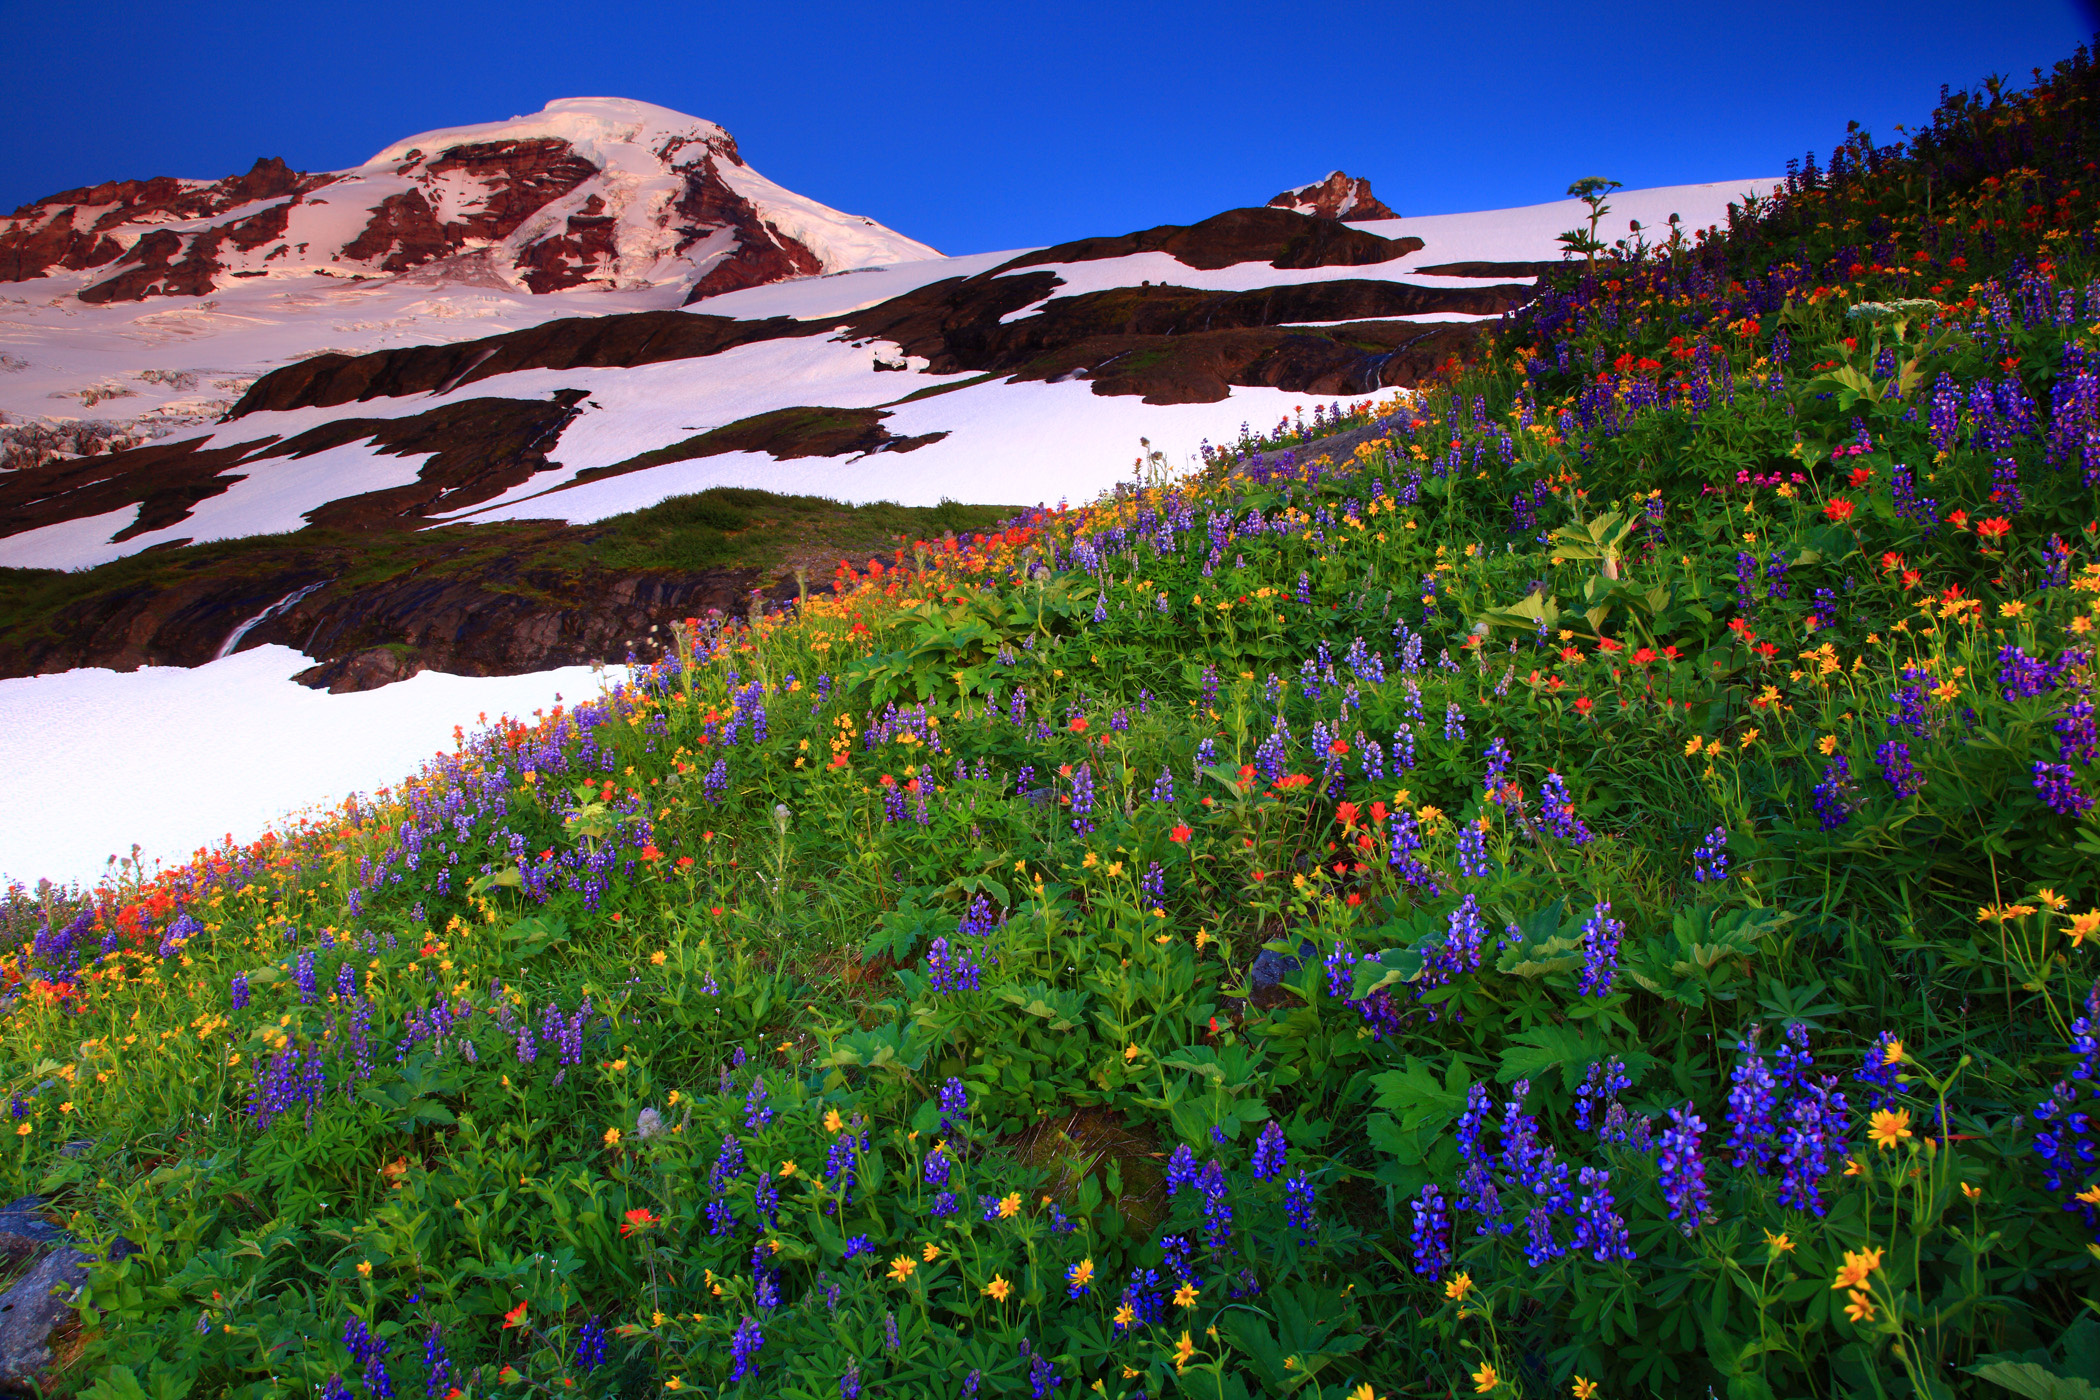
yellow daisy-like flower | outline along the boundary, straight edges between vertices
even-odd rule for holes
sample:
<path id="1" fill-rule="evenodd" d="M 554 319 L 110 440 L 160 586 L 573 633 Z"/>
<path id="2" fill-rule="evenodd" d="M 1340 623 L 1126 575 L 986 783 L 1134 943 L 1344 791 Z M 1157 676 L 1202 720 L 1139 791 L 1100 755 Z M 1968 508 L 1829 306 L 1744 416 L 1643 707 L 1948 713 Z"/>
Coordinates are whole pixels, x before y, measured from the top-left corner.
<path id="1" fill-rule="evenodd" d="M 1884 1066 L 1894 1066 L 1903 1060 L 1905 1053 L 1902 1042 L 1897 1039 L 1891 1039 L 1884 1048 L 1883 1057 Z"/>
<path id="2" fill-rule="evenodd" d="M 665 951 L 661 950 L 657 950 L 651 954 L 650 960 L 653 966 L 663 966 L 667 960 L 667 955 Z"/>
<path id="3" fill-rule="evenodd" d="M 1445 1284 L 1443 1292 L 1448 1301 L 1463 1302 L 1474 1286 L 1469 1272 L 1462 1272 Z"/>
<path id="4" fill-rule="evenodd" d="M 2100 1186 L 2094 1186 L 2077 1193 L 2075 1199 L 2089 1205 L 2100 1205 Z"/>
<path id="5" fill-rule="evenodd" d="M 1122 1053 L 1126 1063 L 1133 1063 L 1142 1053 L 1139 1047 L 1133 1043 L 1127 1046 Z"/>
<path id="6" fill-rule="evenodd" d="M 1356 1389 L 1349 1393 L 1347 1400 L 1383 1400 L 1383 1397 L 1377 1397 L 1370 1382 L 1362 1382 Z"/>
<path id="7" fill-rule="evenodd" d="M 2074 947 L 2081 946 L 2085 939 L 2100 933 L 2100 910 L 2089 910 L 2084 913 L 2072 916 L 2070 923 L 2069 934 Z"/>
<path id="8" fill-rule="evenodd" d="M 1185 1330 L 1173 1349 L 1177 1373 L 1181 1372 L 1194 1354 L 1195 1346 L 1189 1332 Z"/>
<path id="9" fill-rule="evenodd" d="M 800 1169 L 792 1159 L 787 1159 L 782 1162 L 778 1171 L 778 1175 L 783 1178 L 790 1178 L 796 1175 Z"/>
<path id="10" fill-rule="evenodd" d="M 1687 741 L 1683 752 L 1685 757 L 1696 757 L 1703 746 L 1703 739 L 1699 736 L 1694 736 Z"/>
<path id="11" fill-rule="evenodd" d="M 900 1254 L 892 1260 L 887 1276 L 893 1281 L 901 1283 L 908 1281 L 917 1266 L 911 1256 Z"/>
<path id="12" fill-rule="evenodd" d="M 1982 1194 L 1982 1189 L 1965 1182 L 1961 1182 L 1960 1187 L 1966 1199 L 1973 1201 L 1978 1199 Z"/>
<path id="13" fill-rule="evenodd" d="M 1176 1305 L 1186 1309 L 1193 1306 L 1199 1295 L 1199 1290 L 1185 1280 L 1172 1298 Z"/>
<path id="14" fill-rule="evenodd" d="M 1870 1275 L 1881 1267 L 1883 1251 L 1878 1248 L 1855 1251 L 1845 1251 L 1842 1265 L 1832 1286 L 1833 1291 L 1858 1288 L 1866 1282 Z"/>
<path id="15" fill-rule="evenodd" d="M 929 1242 L 923 1248 L 921 1257 L 924 1263 L 932 1264 L 937 1261 L 941 1253 L 940 1248 L 937 1244 Z"/>
<path id="16" fill-rule="evenodd" d="M 1875 1315 L 1875 1310 L 1867 1293 L 1854 1288 L 1848 1294 L 1849 1301 L 1845 1309 L 1846 1316 L 1856 1323 L 1871 1321 Z"/>
<path id="17" fill-rule="evenodd" d="M 822 1125 L 828 1133 L 835 1135 L 841 1131 L 844 1125 L 844 1120 L 835 1107 L 834 1107 L 827 1110 L 822 1120 Z"/>
<path id="18" fill-rule="evenodd" d="M 1887 1151 L 1913 1136 L 1908 1109 L 1893 1110 L 1881 1109 L 1873 1112 L 1870 1116 L 1868 1136 L 1878 1149 Z"/>
<path id="19" fill-rule="evenodd" d="M 1471 1375 L 1475 1394 L 1486 1394 L 1494 1390 L 1500 1381 L 1493 1365 L 1484 1362 L 1480 1368 Z"/>
<path id="20" fill-rule="evenodd" d="M 1577 1400 L 1593 1400 L 1600 1387 L 1598 1382 L 1578 1375 L 1574 1378 L 1571 1388 L 1573 1394 Z"/>
<path id="21" fill-rule="evenodd" d="M 990 1283 L 982 1287 L 981 1292 L 991 1297 L 997 1302 L 1004 1303 L 1012 1292 L 1012 1285 L 1001 1276 L 996 1275 Z"/>
<path id="22" fill-rule="evenodd" d="M 369 1260 L 362 1260 L 356 1266 L 356 1271 L 361 1277 L 369 1278 L 373 1271 L 373 1266 Z"/>
<path id="23" fill-rule="evenodd" d="M 1775 1234 L 1769 1231 L 1764 1231 L 1764 1241 L 1775 1257 L 1780 1254 L 1789 1253 L 1794 1250 L 1795 1244 L 1785 1232 Z"/>
<path id="24" fill-rule="evenodd" d="M 1115 1325 L 1121 1328 L 1127 1328 L 1135 1324 L 1135 1312 L 1130 1304 L 1125 1303 L 1119 1306 L 1112 1319 Z"/>
<path id="25" fill-rule="evenodd" d="M 611 1147 L 617 1145 L 621 1138 L 621 1130 L 616 1127 L 609 1127 L 603 1135 L 604 1146 Z"/>
<path id="26" fill-rule="evenodd" d="M 1016 1191 L 1011 1193 L 999 1201 L 998 1210 L 999 1218 L 1004 1219 L 1011 1218 L 1019 1212 L 1022 1200 L 1020 1192 Z"/>
<path id="27" fill-rule="evenodd" d="M 2056 893 L 2053 889 L 2045 887 L 2038 890 L 2035 896 L 2038 902 L 2052 910 L 2060 912 L 2070 903 L 2067 898 Z"/>

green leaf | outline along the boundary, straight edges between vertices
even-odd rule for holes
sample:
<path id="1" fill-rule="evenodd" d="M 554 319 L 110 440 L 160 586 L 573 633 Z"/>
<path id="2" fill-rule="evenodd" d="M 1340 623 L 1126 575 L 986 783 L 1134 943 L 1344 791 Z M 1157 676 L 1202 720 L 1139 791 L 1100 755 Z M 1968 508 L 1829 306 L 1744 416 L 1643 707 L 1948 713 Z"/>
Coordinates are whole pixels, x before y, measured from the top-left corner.
<path id="1" fill-rule="evenodd" d="M 2100 1390 L 2085 1380 L 2060 1376 L 2035 1362 L 1999 1360 L 1978 1364 L 1970 1368 L 1972 1374 L 2030 1400 L 2100 1400 Z"/>

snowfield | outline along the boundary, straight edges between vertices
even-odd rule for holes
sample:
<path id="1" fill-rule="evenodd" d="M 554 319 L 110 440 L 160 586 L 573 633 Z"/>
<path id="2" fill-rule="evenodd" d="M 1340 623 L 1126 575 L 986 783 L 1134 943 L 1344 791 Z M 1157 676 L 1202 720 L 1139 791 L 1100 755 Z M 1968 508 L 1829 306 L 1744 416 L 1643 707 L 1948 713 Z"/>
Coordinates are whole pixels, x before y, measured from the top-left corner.
<path id="1" fill-rule="evenodd" d="M 0 805 L 0 880 L 92 881 L 137 842 L 149 871 L 155 862 L 178 865 L 199 847 L 231 837 L 244 843 L 292 818 L 401 780 L 437 752 L 451 752 L 454 725 L 472 725 L 477 714 L 519 716 L 595 697 L 602 679 L 622 680 L 626 669 L 576 667 L 516 677 L 461 677 L 428 672 L 372 692 L 335 695 L 310 690 L 289 679 L 311 660 L 284 646 L 262 646 L 195 668 L 146 668 L 128 674 L 96 669 L 0 682 L 0 765 L 14 774 L 63 770 L 72 780 L 41 785 L 36 799 Z"/>

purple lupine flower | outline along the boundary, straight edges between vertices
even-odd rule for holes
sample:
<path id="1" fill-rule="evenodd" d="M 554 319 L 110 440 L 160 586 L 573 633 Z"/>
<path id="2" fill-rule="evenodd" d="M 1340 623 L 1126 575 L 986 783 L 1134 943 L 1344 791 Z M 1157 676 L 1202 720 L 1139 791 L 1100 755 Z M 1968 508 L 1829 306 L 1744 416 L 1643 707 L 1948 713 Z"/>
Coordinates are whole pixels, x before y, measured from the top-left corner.
<path id="1" fill-rule="evenodd" d="M 2005 699 L 2010 702 L 2037 696 L 2053 687 L 2055 680 L 2047 663 L 2028 656 L 2020 646 L 2009 645 L 2001 648 L 1998 654 L 1999 678 Z"/>
<path id="2" fill-rule="evenodd" d="M 742 1381 L 756 1370 L 756 1355 L 766 1343 L 759 1322 L 746 1315 L 732 1334 L 732 1358 L 735 1365 L 730 1379 L 732 1384 Z"/>
<path id="3" fill-rule="evenodd" d="M 1466 737 L 1464 712 L 1456 702 L 1449 702 L 1447 706 L 1443 734 L 1446 741 L 1463 742 Z"/>
<path id="4" fill-rule="evenodd" d="M 451 1388 L 450 1382 L 453 1376 L 453 1368 L 445 1350 L 439 1325 L 432 1323 L 427 1334 L 425 1349 L 426 1389 L 427 1400 L 437 1400 Z"/>
<path id="5" fill-rule="evenodd" d="M 857 1400 L 861 1393 L 862 1383 L 857 1361 L 849 1360 L 846 1371 L 840 1375 L 838 1386 L 840 1400 Z"/>
<path id="6" fill-rule="evenodd" d="M 246 1009 L 250 1003 L 250 992 L 248 976 L 245 970 L 234 974 L 230 982 L 230 991 L 232 1008 L 237 1011 Z"/>
<path id="7" fill-rule="evenodd" d="M 295 980 L 301 1005 L 311 1004 L 317 999 L 317 983 L 313 951 L 303 949 L 297 956 L 295 967 Z"/>
<path id="8" fill-rule="evenodd" d="M 1688 1237 L 1698 1228 L 1709 1205 L 1709 1190 L 1705 1175 L 1705 1161 L 1700 1149 L 1700 1139 L 1706 1126 L 1688 1104 L 1670 1111 L 1670 1125 L 1661 1136 L 1659 1161 L 1661 1186 L 1669 1209 L 1669 1218 L 1679 1222 L 1679 1230 Z"/>
<path id="9" fill-rule="evenodd" d="M 1605 996 L 1609 994 L 1616 975 L 1618 953 L 1625 926 L 1610 915 L 1610 901 L 1600 901 L 1594 906 L 1591 918 L 1584 923 L 1581 938 L 1585 962 L 1579 981 L 1581 995 Z"/>
<path id="10" fill-rule="evenodd" d="M 1781 1136 L 1780 1157 L 1782 1180 L 1779 1196 L 1780 1204 L 1822 1215 L 1825 1209 L 1820 1192 L 1821 1182 L 1844 1152 L 1848 1108 L 1843 1094 L 1835 1092 L 1836 1076 L 1825 1076 L 1797 1093 L 1789 1107 Z"/>
<path id="11" fill-rule="evenodd" d="M 1285 1193 L 1286 1217 L 1289 1224 L 1301 1233 L 1300 1245 L 1310 1245 L 1317 1230 L 1316 1209 L 1316 1189 L 1302 1169 L 1287 1180 Z"/>
<path id="12" fill-rule="evenodd" d="M 1582 1190 L 1576 1209 L 1576 1223 L 1573 1248 L 1589 1250 L 1595 1262 L 1631 1261 L 1635 1258 L 1626 1224 L 1615 1208 L 1615 1201 L 1610 1188 L 1610 1174 L 1607 1170 L 1586 1167 L 1579 1172 L 1578 1183 Z"/>
<path id="13" fill-rule="evenodd" d="M 1461 825 L 1456 846 L 1456 853 L 1461 875 L 1470 878 L 1482 877 L 1491 873 L 1494 867 L 1485 849 L 1485 835 L 1476 823 L 1466 822 Z"/>
<path id="14" fill-rule="evenodd" d="M 2053 764 L 2038 760 L 2032 766 L 2033 786 L 2050 808 L 2061 815 L 2080 816 L 2093 807 L 2095 799 L 2085 793 L 2079 785 L 2075 771 L 2066 764 Z"/>
<path id="15" fill-rule="evenodd" d="M 1744 1039 L 1738 1042 L 1738 1063 L 1732 1072 L 1727 1114 L 1731 1132 L 1729 1144 L 1734 1153 L 1732 1163 L 1737 1170 L 1749 1165 L 1762 1175 L 1774 1157 L 1777 1107 L 1774 1078 L 1759 1048 L 1760 1026 L 1753 1025 Z"/>
<path id="16" fill-rule="evenodd" d="M 2059 757 L 2064 764 L 2091 763 L 2100 752 L 2100 723 L 2096 723 L 2096 708 L 2091 700 L 2079 699 L 2068 705 L 2053 725 L 2059 744 Z"/>
<path id="17" fill-rule="evenodd" d="M 928 1187 L 943 1188 L 948 1184 L 952 1165 L 944 1143 L 937 1142 L 929 1152 L 923 1167 L 923 1178 Z"/>
<path id="18" fill-rule="evenodd" d="M 1845 755 L 1833 755 L 1825 769 L 1823 780 L 1811 789 L 1812 804 L 1824 832 L 1832 831 L 1846 824 L 1857 807 L 1856 790 L 1852 782 L 1849 762 Z"/>
<path id="19" fill-rule="evenodd" d="M 1878 747 L 1876 756 L 1882 775 L 1890 784 L 1899 799 L 1917 795 L 1924 785 L 1924 780 L 1912 760 L 1908 743 L 1901 740 L 1889 740 Z"/>
<path id="20" fill-rule="evenodd" d="M 958 1077 L 951 1077 L 943 1083 L 938 1096 L 938 1107 L 941 1114 L 940 1133 L 961 1136 L 966 1134 L 970 1104 L 966 1085 Z"/>
<path id="21" fill-rule="evenodd" d="M 981 969 L 973 949 L 967 945 L 952 946 L 948 938 L 944 936 L 935 939 L 929 947 L 925 962 L 932 990 L 938 994 L 950 994 L 963 991 L 977 991 L 981 984 Z"/>
<path id="22" fill-rule="evenodd" d="M 1257 1142 L 1252 1161 L 1252 1172 L 1255 1180 L 1262 1181 L 1281 1174 L 1286 1165 L 1287 1145 L 1279 1124 L 1273 1118 L 1265 1127 Z"/>
<path id="23" fill-rule="evenodd" d="M 1578 846 L 1588 844 L 1594 836 L 1577 814 L 1565 781 L 1558 772 L 1550 771 L 1541 785 L 1539 797 L 1542 817 L 1548 830 L 1557 837 Z"/>
<path id="24" fill-rule="evenodd" d="M 874 1246 L 867 1235 L 856 1235 L 848 1240 L 844 1247 L 841 1263 L 846 1263 L 861 1254 L 874 1252 Z"/>
<path id="25" fill-rule="evenodd" d="M 1482 791 L 1491 797 L 1498 793 L 1506 779 L 1512 757 L 1506 743 L 1499 735 L 1490 740 L 1486 751 L 1485 766 L 1482 783 Z"/>
<path id="26" fill-rule="evenodd" d="M 1177 1145 L 1169 1160 L 1166 1173 L 1166 1185 L 1170 1197 L 1183 1186 L 1195 1184 L 1200 1173 L 1193 1151 L 1185 1142 Z"/>
<path id="27" fill-rule="evenodd" d="M 1726 826 L 1715 826 L 1694 853 L 1694 880 L 1699 883 L 1726 881 L 1729 869 L 1729 858 L 1727 850 L 1728 834 Z"/>
<path id="28" fill-rule="evenodd" d="M 1893 1103 L 1902 1070 L 1899 1038 L 1895 1031 L 1883 1031 L 1866 1050 L 1861 1067 L 1853 1076 L 1854 1081 L 1872 1086 L 1877 1092 L 1869 1096 L 1869 1108 L 1882 1109 Z"/>
<path id="29" fill-rule="evenodd" d="M 1452 1221 L 1448 1205 L 1436 1185 L 1430 1183 L 1423 1186 L 1411 1206 L 1414 1222 L 1411 1235 L 1414 1273 L 1439 1278 L 1452 1262 Z"/>

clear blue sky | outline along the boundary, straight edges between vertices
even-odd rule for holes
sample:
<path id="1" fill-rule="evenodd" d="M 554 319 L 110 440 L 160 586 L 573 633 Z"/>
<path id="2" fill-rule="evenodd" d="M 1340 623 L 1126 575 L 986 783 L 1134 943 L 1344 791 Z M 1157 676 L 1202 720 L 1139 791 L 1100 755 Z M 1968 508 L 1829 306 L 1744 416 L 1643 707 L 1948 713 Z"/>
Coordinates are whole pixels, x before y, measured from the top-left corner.
<path id="1" fill-rule="evenodd" d="M 1512 206 L 1558 198 L 1573 178 L 1598 173 L 1637 187 L 1781 173 L 1788 156 L 1828 151 L 1853 118 L 1881 137 L 1928 114 L 1941 88 L 2052 64 L 2100 26 L 2091 0 L 1771 0 L 1683 5 L 1473 4 L 1099 0 L 684 5 L 605 0 L 456 5 L 375 0 L 58 4 L 3 0 L 10 138 L 0 145 L 0 208 L 101 179 L 167 174 L 217 178 L 273 154 L 304 170 L 342 168 L 413 132 L 531 112 L 553 97 L 617 95 L 647 100 L 722 123 L 755 167 L 785 186 L 959 254 L 1200 219 L 1342 168 L 1363 176 L 1402 215 Z"/>

